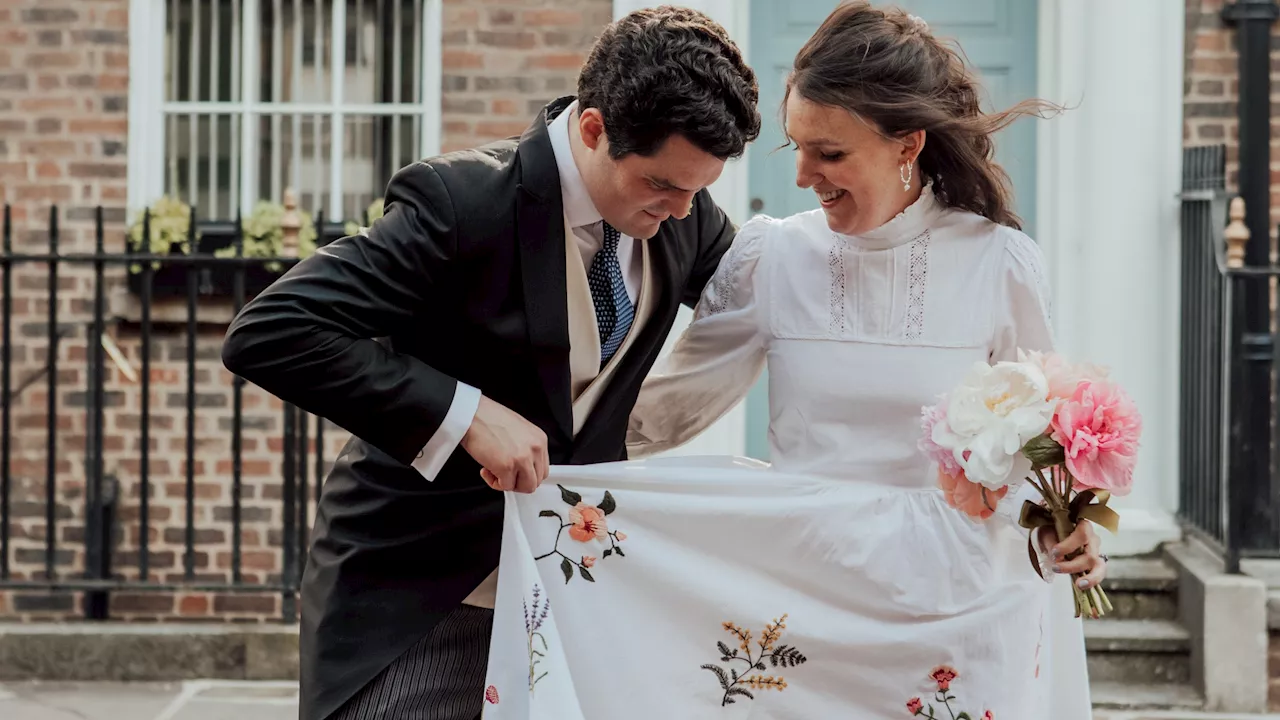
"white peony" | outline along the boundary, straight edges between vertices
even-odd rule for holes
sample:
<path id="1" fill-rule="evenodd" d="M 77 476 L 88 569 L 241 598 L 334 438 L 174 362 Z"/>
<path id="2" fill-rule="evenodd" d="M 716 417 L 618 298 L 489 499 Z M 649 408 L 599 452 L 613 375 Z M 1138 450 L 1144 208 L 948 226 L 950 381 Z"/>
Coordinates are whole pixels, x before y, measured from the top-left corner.
<path id="1" fill-rule="evenodd" d="M 936 423 L 932 433 L 934 442 L 951 452 L 969 479 L 994 491 L 1030 475 L 1031 463 L 1020 451 L 1027 442 L 1045 432 L 1052 420 L 1055 404 L 1048 396 L 1048 382 L 1043 371 L 1033 363 L 1000 362 L 994 366 L 977 362 L 960 385 L 950 393 L 945 423 Z"/>

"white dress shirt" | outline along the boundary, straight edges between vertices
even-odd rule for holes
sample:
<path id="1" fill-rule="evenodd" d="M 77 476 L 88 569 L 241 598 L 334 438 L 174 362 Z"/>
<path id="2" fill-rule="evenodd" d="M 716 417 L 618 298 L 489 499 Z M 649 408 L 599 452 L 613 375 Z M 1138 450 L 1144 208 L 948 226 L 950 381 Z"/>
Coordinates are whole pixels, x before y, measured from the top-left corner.
<path id="1" fill-rule="evenodd" d="M 566 223 L 573 231 L 575 243 L 582 257 L 583 266 L 589 269 L 596 254 L 603 246 L 603 219 L 590 197 L 585 183 L 572 154 L 569 122 L 577 107 L 576 101 L 552 121 L 549 127 L 549 134 L 559 174 Z M 443 465 L 459 444 L 474 418 L 481 395 L 478 389 L 459 381 L 450 408 L 443 422 L 411 465 L 428 480 L 434 480 Z M 635 239 L 621 233 L 617 253 L 623 272 L 624 285 L 633 305 L 636 301 L 643 271 L 637 254 L 633 252 Z"/>

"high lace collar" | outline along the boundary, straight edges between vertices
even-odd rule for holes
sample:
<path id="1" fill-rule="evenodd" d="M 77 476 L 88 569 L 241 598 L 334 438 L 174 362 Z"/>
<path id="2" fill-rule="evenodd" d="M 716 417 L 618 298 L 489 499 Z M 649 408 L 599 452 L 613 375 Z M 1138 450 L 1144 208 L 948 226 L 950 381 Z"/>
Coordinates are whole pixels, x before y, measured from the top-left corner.
<path id="1" fill-rule="evenodd" d="M 847 235 L 836 232 L 837 237 L 856 247 L 869 250 L 884 250 L 903 245 L 914 240 L 924 232 L 936 218 L 942 208 L 933 191 L 932 182 L 928 182 L 922 189 L 919 198 L 906 208 L 884 224 L 870 231 L 857 235 Z"/>

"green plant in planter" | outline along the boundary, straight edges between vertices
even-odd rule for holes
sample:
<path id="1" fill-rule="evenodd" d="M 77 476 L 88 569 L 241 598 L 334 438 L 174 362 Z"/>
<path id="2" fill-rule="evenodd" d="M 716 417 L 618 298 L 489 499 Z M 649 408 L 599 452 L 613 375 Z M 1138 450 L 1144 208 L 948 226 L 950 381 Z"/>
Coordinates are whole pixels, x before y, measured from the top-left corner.
<path id="1" fill-rule="evenodd" d="M 132 251 L 145 254 L 162 255 L 171 253 L 176 246 L 182 254 L 190 254 L 191 244 L 188 234 L 190 228 L 191 208 L 188 204 L 176 198 L 165 196 L 157 200 L 149 209 L 150 214 L 149 237 L 144 240 L 144 220 L 147 210 L 138 212 L 128 231 L 127 240 Z M 131 264 L 130 271 L 136 273 L 141 271 L 141 264 Z M 152 268 L 160 267 L 160 262 L 152 262 Z"/>
<path id="2" fill-rule="evenodd" d="M 252 212 L 242 220 L 243 242 L 243 258 L 274 258 L 282 256 L 284 232 L 282 226 L 286 209 L 284 204 L 262 200 L 255 205 Z M 318 234 L 311 216 L 299 210 L 298 258 L 305 258 L 315 252 Z M 237 251 L 233 245 L 214 252 L 216 257 L 234 257 Z M 263 266 L 270 271 L 278 272 L 283 268 L 279 262 L 271 262 Z"/>
<path id="3" fill-rule="evenodd" d="M 376 198 L 368 207 L 366 211 L 368 226 L 370 226 L 378 219 L 384 215 L 384 198 Z M 344 226 L 344 231 L 347 236 L 352 236 L 360 233 L 361 224 L 354 221 L 347 221 Z"/>

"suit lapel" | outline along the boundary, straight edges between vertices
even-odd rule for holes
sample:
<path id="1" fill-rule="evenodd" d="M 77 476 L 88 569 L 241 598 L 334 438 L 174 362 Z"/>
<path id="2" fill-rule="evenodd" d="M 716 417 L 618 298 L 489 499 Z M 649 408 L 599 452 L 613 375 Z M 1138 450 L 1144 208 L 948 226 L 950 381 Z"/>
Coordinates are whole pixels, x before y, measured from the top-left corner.
<path id="1" fill-rule="evenodd" d="M 649 354 L 663 345 L 670 326 L 669 318 L 673 316 L 679 300 L 678 268 L 672 245 L 680 240 L 671 231 L 660 231 L 659 235 L 646 241 L 644 249 L 648 271 L 645 275 L 642 293 L 647 293 L 646 302 L 648 312 L 642 323 L 633 329 L 634 339 L 629 342 L 625 354 L 620 351 L 607 383 L 598 389 L 600 393 L 575 439 L 575 447 L 589 447 L 596 435 L 609 429 L 604 422 L 616 411 L 619 401 L 637 387 L 643 379 L 642 369 Z"/>
<path id="2" fill-rule="evenodd" d="M 516 199 L 517 229 L 524 304 L 529 335 L 542 385 L 557 425 L 565 438 L 572 438 L 572 420 L 570 382 L 565 260 L 566 244 L 559 176 L 547 126 L 548 122 L 572 100 L 563 98 L 548 106 L 521 138 L 517 152 L 521 177 Z"/>

